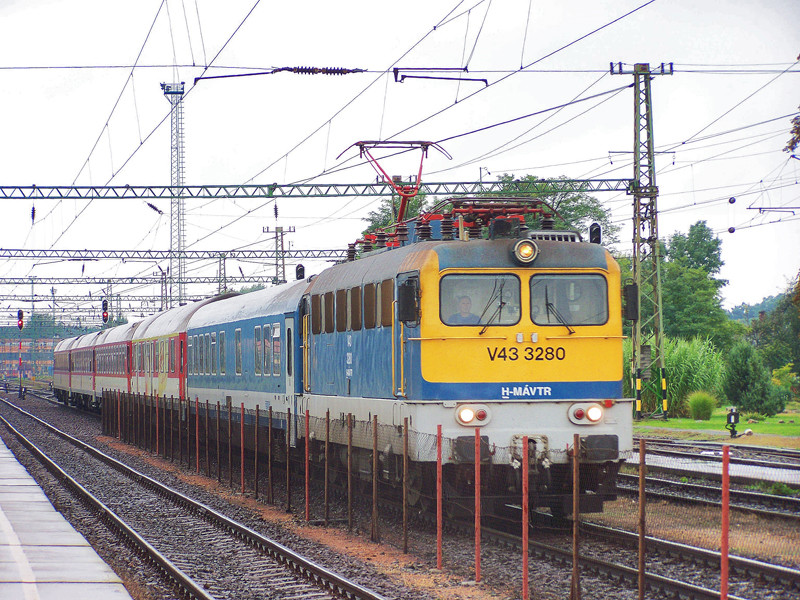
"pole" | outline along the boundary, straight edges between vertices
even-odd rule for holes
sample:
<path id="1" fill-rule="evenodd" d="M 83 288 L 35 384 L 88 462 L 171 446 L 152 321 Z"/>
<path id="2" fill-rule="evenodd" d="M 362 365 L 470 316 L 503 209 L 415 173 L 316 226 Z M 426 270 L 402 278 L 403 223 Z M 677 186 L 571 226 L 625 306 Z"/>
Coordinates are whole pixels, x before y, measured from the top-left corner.
<path id="1" fill-rule="evenodd" d="M 200 397 L 196 396 L 195 407 L 195 431 L 196 463 L 196 473 L 199 474 L 200 472 L 200 422 L 199 415 L 200 417 L 199 408 L 199 398 Z"/>
<path id="2" fill-rule="evenodd" d="M 245 495 L 245 413 L 244 402 L 241 403 L 240 424 L 240 463 L 241 485 L 241 494 Z"/>
<path id="3" fill-rule="evenodd" d="M 572 482 L 573 492 L 573 509 L 572 513 L 573 523 L 573 552 L 571 600 L 581 600 L 580 576 L 579 567 L 579 537 L 580 505 L 579 501 L 580 495 L 580 477 L 579 468 L 580 434 L 574 434 L 572 463 L 573 467 L 573 478 Z"/>
<path id="4" fill-rule="evenodd" d="M 287 513 L 291 513 L 291 463 L 291 410 L 290 406 L 287 410 L 286 433 L 286 511 Z"/>
<path id="5" fill-rule="evenodd" d="M 403 554 L 408 553 L 408 491 L 409 483 L 408 479 L 409 471 L 408 448 L 409 437 L 408 426 L 408 417 L 405 417 L 403 427 L 403 488 L 402 492 L 403 518 Z"/>
<path id="6" fill-rule="evenodd" d="M 347 421 L 348 423 L 347 461 L 347 499 L 348 531 L 352 531 L 352 465 L 352 453 L 353 431 L 353 420 L 352 413 L 348 413 Z"/>
<path id="7" fill-rule="evenodd" d="M 254 448 L 254 496 L 257 501 L 258 499 L 258 490 L 259 468 L 259 418 L 260 416 L 259 405 L 256 405 L 255 410 Z"/>
<path id="8" fill-rule="evenodd" d="M 273 445 L 273 410 L 271 405 L 268 409 L 268 473 L 267 471 L 268 481 L 267 500 L 269 504 L 274 504 L 273 487 L 273 457 L 272 453 Z"/>
<path id="9" fill-rule="evenodd" d="M 480 457 L 480 429 L 476 427 L 474 434 L 475 443 L 474 446 L 474 467 L 475 471 L 474 480 L 474 510 L 475 514 L 474 518 L 475 536 L 475 582 L 479 583 L 481 579 L 481 557 L 480 553 L 481 537 L 481 475 L 480 468 L 481 464 Z"/>
<path id="10" fill-rule="evenodd" d="M 371 539 L 374 542 L 380 542 L 380 536 L 378 518 L 378 444 L 377 421 L 377 415 L 373 415 L 373 455 L 372 476 L 372 516 Z"/>
<path id="11" fill-rule="evenodd" d="M 721 535 L 721 547 L 720 551 L 721 559 L 721 573 L 720 600 L 727 600 L 728 596 L 729 554 L 729 486 L 730 482 L 729 477 L 729 446 L 724 444 L 723 449 L 722 476 L 722 512 Z"/>
<path id="12" fill-rule="evenodd" d="M 528 554 L 529 538 L 528 540 L 529 518 L 529 452 L 528 448 L 529 440 L 528 436 L 523 436 L 522 453 L 522 559 L 522 600 L 529 600 L 529 586 L 528 579 L 529 573 Z"/>
<path id="13" fill-rule="evenodd" d="M 329 520 L 329 457 L 330 435 L 330 412 L 329 408 L 326 412 L 326 429 L 324 455 L 324 524 L 327 528 Z"/>
<path id="14" fill-rule="evenodd" d="M 440 423 L 437 427 L 437 471 L 436 494 L 436 509 L 437 531 L 437 569 L 442 570 L 442 531 L 443 527 L 442 518 L 442 427 Z"/>
<path id="15" fill-rule="evenodd" d="M 308 408 L 305 412 L 305 454 L 304 458 L 305 492 L 305 520 L 307 523 L 310 519 L 310 489 L 309 450 L 309 421 L 310 417 Z"/>
<path id="16" fill-rule="evenodd" d="M 646 478 L 646 441 L 641 437 L 639 445 L 639 488 L 638 531 L 639 535 L 638 544 L 638 596 L 639 600 L 644 600 L 645 594 L 645 580 L 646 528 L 646 492 L 645 488 Z"/>

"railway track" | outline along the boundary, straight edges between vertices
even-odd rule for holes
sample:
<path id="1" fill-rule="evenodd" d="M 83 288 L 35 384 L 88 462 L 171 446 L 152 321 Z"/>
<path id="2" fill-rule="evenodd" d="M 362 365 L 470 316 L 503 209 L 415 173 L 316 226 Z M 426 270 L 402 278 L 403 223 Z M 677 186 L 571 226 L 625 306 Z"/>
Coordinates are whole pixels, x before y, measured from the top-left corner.
<path id="1" fill-rule="evenodd" d="M 730 464 L 796 471 L 800 471 L 800 451 L 792 449 L 773 448 L 749 446 L 735 446 L 730 446 Z M 685 442 L 680 441 L 647 439 L 647 454 L 665 456 L 688 460 L 718 463 L 722 460 L 722 446 L 727 444 L 716 442 L 703 442 L 699 441 Z M 634 438 L 634 445 L 638 449 L 638 438 Z"/>
<path id="2" fill-rule="evenodd" d="M 646 477 L 646 493 L 649 498 L 719 507 L 721 506 L 721 486 L 686 482 L 654 477 Z M 729 491 L 731 508 L 741 511 L 767 517 L 779 517 L 800 523 L 800 498 L 791 496 L 781 496 L 750 491 L 732 489 Z M 638 495 L 638 475 L 619 473 L 618 478 L 618 490 L 628 495 Z"/>
<path id="3" fill-rule="evenodd" d="M 5 402 L 19 412 L 17 428 L 0 416 L 5 425 L 43 464 L 119 533 L 168 579 L 175 585 L 183 596 L 205 600 L 229 598 L 239 600 L 251 598 L 280 597 L 319 599 L 344 597 L 353 599 L 382 600 L 381 595 L 341 576 L 299 555 L 282 545 L 198 502 L 136 471 L 94 448 L 60 431 L 34 416 Z M 57 455 L 56 459 L 49 458 L 38 446 L 44 443 L 49 447 L 48 454 Z M 70 466 L 58 466 L 58 461 Z"/>

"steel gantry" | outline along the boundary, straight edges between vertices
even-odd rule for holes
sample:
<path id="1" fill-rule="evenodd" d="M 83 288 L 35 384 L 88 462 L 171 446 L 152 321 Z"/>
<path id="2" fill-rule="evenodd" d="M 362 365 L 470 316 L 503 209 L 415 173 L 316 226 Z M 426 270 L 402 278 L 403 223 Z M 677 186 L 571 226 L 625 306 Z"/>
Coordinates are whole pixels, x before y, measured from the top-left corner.
<path id="1" fill-rule="evenodd" d="M 0 186 L 0 199 L 136 199 L 170 199 L 177 196 L 187 199 L 306 198 L 362 196 L 391 196 L 394 190 L 390 184 L 383 182 L 364 184 L 301 184 L 165 186 Z M 497 193 L 501 194 L 524 193 L 534 195 L 543 195 L 566 192 L 598 192 L 629 191 L 632 183 L 630 179 L 591 179 L 587 180 L 567 179 L 542 179 L 533 181 L 491 182 L 462 182 L 420 183 L 419 193 L 431 196 L 455 196 Z"/>

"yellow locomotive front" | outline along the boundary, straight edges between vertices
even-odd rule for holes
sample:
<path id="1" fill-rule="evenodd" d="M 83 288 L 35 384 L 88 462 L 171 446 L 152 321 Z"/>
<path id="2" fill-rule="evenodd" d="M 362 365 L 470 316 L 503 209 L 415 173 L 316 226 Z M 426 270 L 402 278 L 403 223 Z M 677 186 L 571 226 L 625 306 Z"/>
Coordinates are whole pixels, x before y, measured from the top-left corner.
<path id="1" fill-rule="evenodd" d="M 408 401 L 416 405 L 416 428 L 427 429 L 425 420 L 443 422 L 443 435 L 454 441 L 446 458 L 454 487 L 468 493 L 476 427 L 479 431 L 482 462 L 493 466 L 489 493 L 505 490 L 515 496 L 519 488 L 523 436 L 529 436 L 530 478 L 537 506 L 550 506 L 554 513 L 570 512 L 569 448 L 576 433 L 581 437 L 581 511 L 601 511 L 603 501 L 614 498 L 616 474 L 624 456 L 632 450 L 631 400 L 622 398 L 622 328 L 619 267 L 609 253 L 599 245 L 580 242 L 575 234 L 543 232 L 533 237 L 450 241 L 433 245 L 419 267 L 419 304 L 418 327 L 406 343 L 418 349 L 418 381 L 409 388 Z"/>

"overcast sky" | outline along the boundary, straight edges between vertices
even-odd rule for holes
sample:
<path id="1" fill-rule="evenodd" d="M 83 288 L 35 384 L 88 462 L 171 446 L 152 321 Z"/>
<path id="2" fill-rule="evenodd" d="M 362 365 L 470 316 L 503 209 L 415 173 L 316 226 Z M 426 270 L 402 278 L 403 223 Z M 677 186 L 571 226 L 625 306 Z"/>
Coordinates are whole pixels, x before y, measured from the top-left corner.
<path id="1" fill-rule="evenodd" d="M 424 182 L 491 180 L 502 174 L 581 178 L 632 178 L 633 90 L 607 93 L 632 83 L 631 75 L 609 75 L 609 63 L 674 63 L 675 74 L 652 80 L 661 238 L 687 231 L 692 223 L 705 219 L 722 241 L 725 307 L 781 293 L 800 269 L 800 161 L 783 152 L 800 99 L 799 35 L 800 3 L 795 0 L 639 1 L 620 0 L 392 2 L 338 1 L 279 2 L 184 0 L 4 0 L 0 5 L 0 185 L 166 185 L 170 184 L 169 107 L 159 83 L 184 80 L 186 184 L 290 183 L 307 182 L 367 183 L 376 180 L 374 171 L 347 148 L 357 140 L 442 140 L 452 160 L 432 151 L 424 165 Z M 169 249 L 169 202 L 155 202 L 163 216 L 140 200 L 36 201 L 36 222 L 31 222 L 31 200 L 5 201 L 0 231 L 0 248 Z M 193 249 L 272 248 L 275 242 L 262 229 L 276 225 L 272 204 L 259 200 L 187 201 L 186 246 Z M 374 197 L 279 201 L 279 225 L 297 228 L 289 239 L 295 249 L 342 248 L 364 229 L 363 217 L 379 203 Z M 51 264 L 0 260 L 0 277 L 153 275 L 154 263 L 119 264 L 108 262 Z M 360 68 L 367 72 L 336 77 L 282 74 L 194 82 L 194 77 L 298 66 Z M 487 79 L 489 86 L 473 81 L 393 80 L 392 67 L 468 67 L 467 77 Z M 597 194 L 623 228 L 618 251 L 630 252 L 632 199 L 621 192 Z M 389 174 L 416 175 L 419 157 L 414 152 L 383 162 Z M 273 267 L 250 263 L 230 263 L 227 274 L 271 274 Z M 189 266 L 190 274 L 215 275 L 216 264 Z M 467 135 L 471 131 L 539 111 L 539 115 Z M 30 286 L 4 286 L 0 294 L 30 295 Z M 0 316 L 10 321 L 19 304 L 5 300 Z M 58 295 L 88 291 L 59 285 Z M 559 110 L 546 110 L 597 95 Z M 325 266 L 309 264 L 309 274 Z"/>

